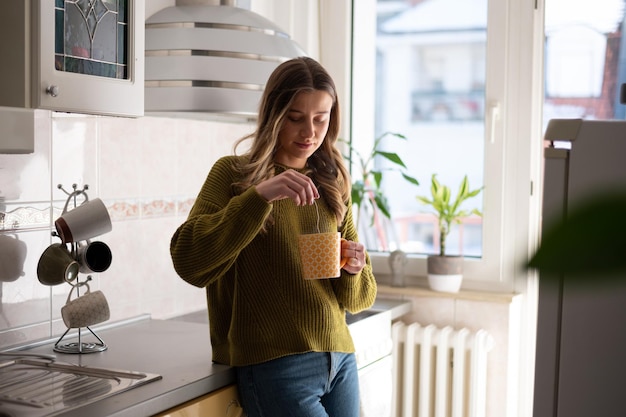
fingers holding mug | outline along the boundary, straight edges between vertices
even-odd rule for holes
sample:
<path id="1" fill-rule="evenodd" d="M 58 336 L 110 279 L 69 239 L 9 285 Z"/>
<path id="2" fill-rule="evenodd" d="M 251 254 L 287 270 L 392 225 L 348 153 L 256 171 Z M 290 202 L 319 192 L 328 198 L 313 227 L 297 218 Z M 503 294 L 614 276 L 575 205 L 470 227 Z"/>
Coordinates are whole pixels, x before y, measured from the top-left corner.
<path id="1" fill-rule="evenodd" d="M 347 264 L 351 266 L 356 267 L 360 266 L 360 263 L 358 259 L 356 258 L 349 258 Z"/>
<path id="2" fill-rule="evenodd" d="M 364 245 L 359 242 L 355 242 L 342 239 L 341 252 L 342 261 L 344 265 L 341 266 L 348 272 L 352 273 L 356 273 L 360 271 L 365 264 L 365 250 Z"/>

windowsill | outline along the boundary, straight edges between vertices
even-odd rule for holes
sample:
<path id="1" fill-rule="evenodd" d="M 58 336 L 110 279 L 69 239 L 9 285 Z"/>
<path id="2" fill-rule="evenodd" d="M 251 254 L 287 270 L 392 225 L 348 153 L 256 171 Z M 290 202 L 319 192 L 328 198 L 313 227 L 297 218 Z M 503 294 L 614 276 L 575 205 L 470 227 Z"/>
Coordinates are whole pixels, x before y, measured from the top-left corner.
<path id="1" fill-rule="evenodd" d="M 462 290 L 457 293 L 436 292 L 427 288 L 414 286 L 394 287 L 382 283 L 378 283 L 378 292 L 379 296 L 391 295 L 396 296 L 443 298 L 462 300 L 479 301 L 496 303 L 511 304 L 515 298 L 519 297 L 519 294 L 511 293 L 500 293 Z"/>

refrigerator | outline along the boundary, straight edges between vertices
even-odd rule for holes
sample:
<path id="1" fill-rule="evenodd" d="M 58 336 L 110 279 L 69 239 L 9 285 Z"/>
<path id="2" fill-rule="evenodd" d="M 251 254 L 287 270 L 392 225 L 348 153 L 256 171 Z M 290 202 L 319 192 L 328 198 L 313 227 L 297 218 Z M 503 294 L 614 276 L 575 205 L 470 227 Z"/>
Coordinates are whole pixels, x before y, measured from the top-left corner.
<path id="1" fill-rule="evenodd" d="M 596 285 L 598 277 L 591 273 L 584 277 L 584 283 L 562 274 L 550 275 L 539 272 L 538 314 L 533 417 L 626 417 L 626 275 L 616 277 L 605 285 Z M 549 122 L 544 137 L 545 146 L 542 221 L 543 232 L 556 221 L 565 218 L 574 206 L 600 193 L 626 189 L 626 121 L 608 120 L 554 119 Z"/>

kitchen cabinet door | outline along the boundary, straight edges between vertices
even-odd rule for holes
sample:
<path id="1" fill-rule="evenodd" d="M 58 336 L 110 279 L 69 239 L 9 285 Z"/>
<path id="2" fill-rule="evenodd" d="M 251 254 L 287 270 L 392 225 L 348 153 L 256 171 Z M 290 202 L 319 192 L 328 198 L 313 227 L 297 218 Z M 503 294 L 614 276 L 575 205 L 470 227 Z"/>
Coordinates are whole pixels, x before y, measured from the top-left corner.
<path id="1" fill-rule="evenodd" d="M 144 101 L 144 30 L 145 0 L 26 0 L 6 2 L 2 6 L 4 23 L 0 27 L 0 52 L 6 65 L 0 66 L 0 106 L 47 109 L 66 112 L 136 117 L 143 115 Z"/>
<path id="2" fill-rule="evenodd" d="M 202 416 L 221 417 L 244 417 L 243 410 L 239 404 L 238 395 L 236 386 L 234 384 L 221 389 L 183 404 L 154 417 L 198 417 Z"/>

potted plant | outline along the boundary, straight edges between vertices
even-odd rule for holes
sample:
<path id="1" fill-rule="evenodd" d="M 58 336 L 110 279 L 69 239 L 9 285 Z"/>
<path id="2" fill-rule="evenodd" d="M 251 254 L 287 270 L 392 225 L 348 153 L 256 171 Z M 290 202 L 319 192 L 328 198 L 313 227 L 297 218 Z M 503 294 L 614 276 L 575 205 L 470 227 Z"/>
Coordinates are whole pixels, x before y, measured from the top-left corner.
<path id="1" fill-rule="evenodd" d="M 455 199 L 451 200 L 451 191 L 448 186 L 440 184 L 434 173 L 431 179 L 431 198 L 417 196 L 418 201 L 432 208 L 438 221 L 440 250 L 438 255 L 428 255 L 427 260 L 428 281 L 431 288 L 436 291 L 453 292 L 458 292 L 460 288 L 462 279 L 462 256 L 452 256 L 446 255 L 446 239 L 450 232 L 453 224 L 459 224 L 463 218 L 473 214 L 483 216 L 479 209 L 466 210 L 461 207 L 465 201 L 478 195 L 483 187 L 470 191 L 469 181 L 466 174 L 462 180 Z"/>
<path id="2" fill-rule="evenodd" d="M 348 148 L 349 154 L 343 156 L 351 165 L 356 164 L 357 172 L 353 173 L 353 180 L 351 196 L 352 202 L 356 207 L 356 225 L 360 226 L 361 212 L 369 213 L 370 219 L 369 226 L 381 227 L 375 224 L 379 219 L 379 214 L 388 219 L 392 218 L 387 197 L 381 187 L 384 171 L 396 171 L 401 173 L 403 179 L 413 185 L 419 185 L 418 180 L 407 174 L 407 168 L 401 157 L 397 153 L 384 151 L 379 149 L 382 140 L 389 135 L 402 140 L 407 140 L 404 135 L 392 132 L 386 132 L 375 139 L 370 152 L 365 155 L 359 152 L 350 142 L 340 139 Z M 394 164 L 391 168 L 375 169 L 373 165 L 377 155 Z"/>

